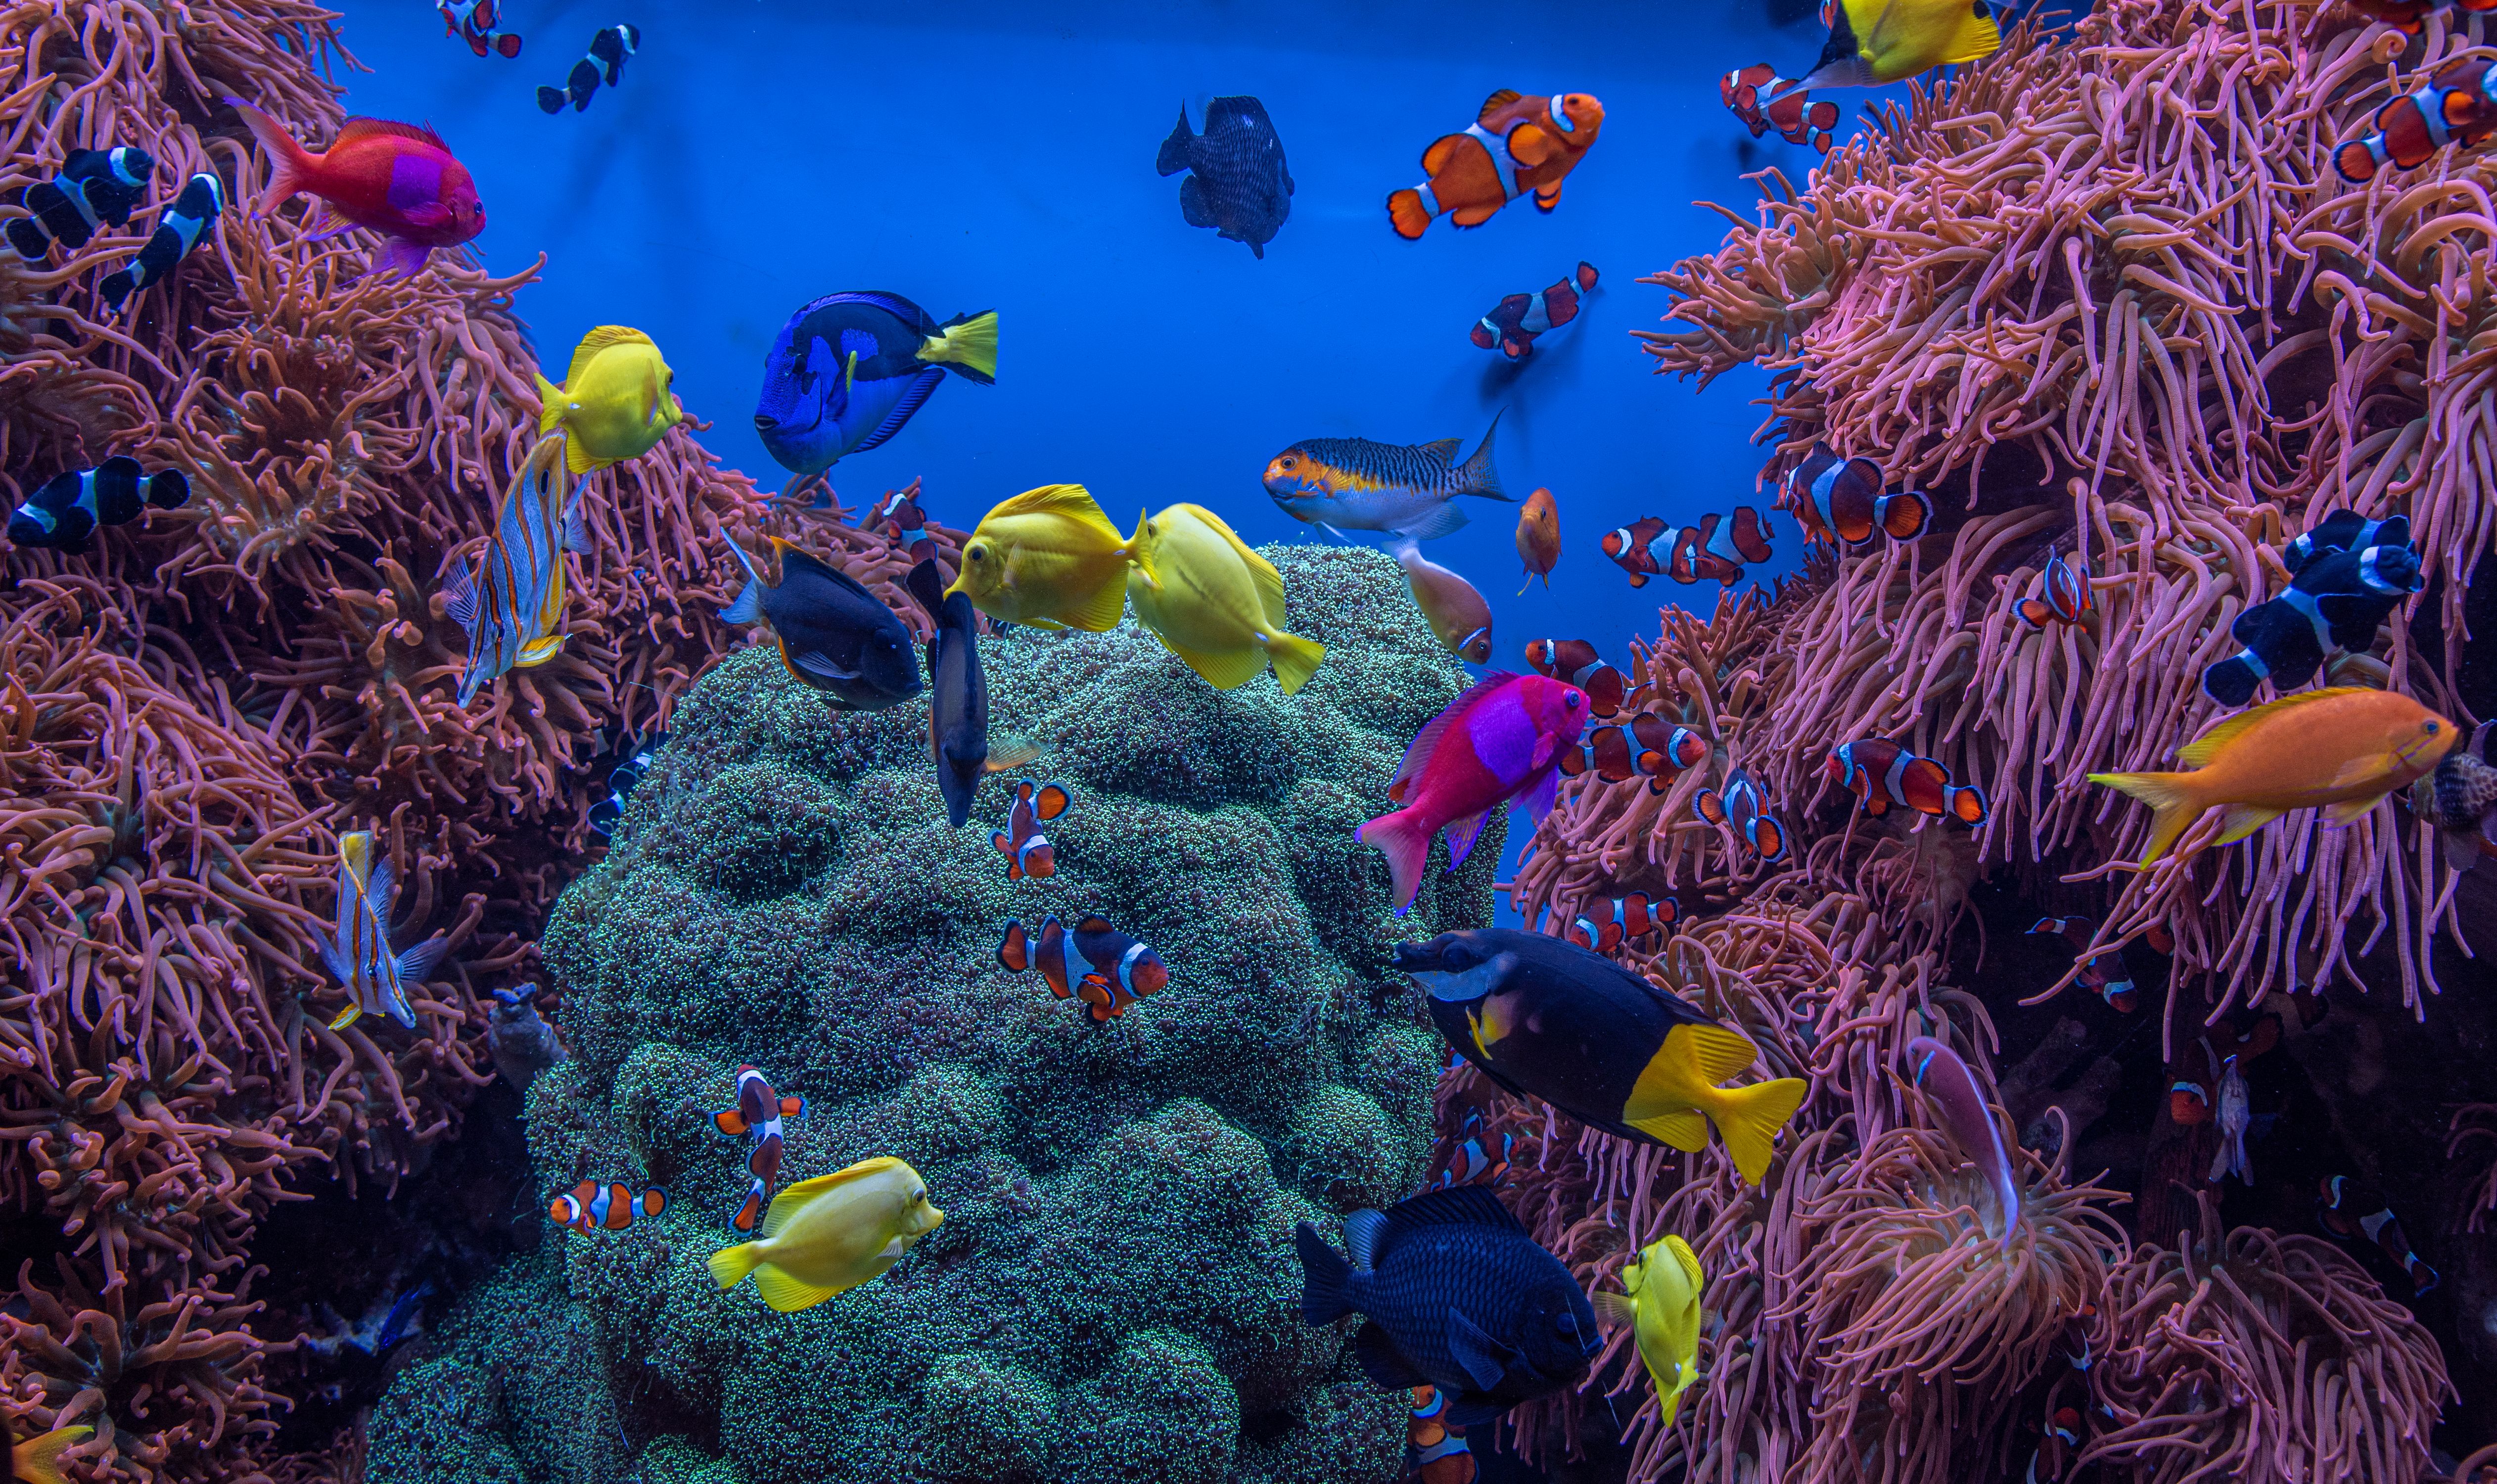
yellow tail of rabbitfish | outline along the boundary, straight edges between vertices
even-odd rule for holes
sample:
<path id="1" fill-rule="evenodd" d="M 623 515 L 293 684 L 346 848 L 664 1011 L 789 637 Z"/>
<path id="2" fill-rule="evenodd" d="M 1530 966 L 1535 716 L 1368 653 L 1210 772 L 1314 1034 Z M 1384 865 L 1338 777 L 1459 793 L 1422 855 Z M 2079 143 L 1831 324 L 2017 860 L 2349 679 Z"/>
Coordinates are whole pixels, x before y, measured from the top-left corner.
<path id="1" fill-rule="evenodd" d="M 12 1449 L 13 1478 L 32 1484 L 68 1484 L 58 1460 L 62 1453 L 92 1436 L 95 1430 L 92 1426 L 77 1425 L 55 1429 L 15 1444 Z"/>
<path id="2" fill-rule="evenodd" d="M 959 324 L 946 327 L 925 339 L 918 353 L 918 359 L 926 363 L 950 363 L 964 365 L 985 377 L 994 377 L 997 360 L 997 315 L 996 311 L 986 311 Z"/>
<path id="3" fill-rule="evenodd" d="M 1623 1111 L 1622 1121 L 1682 1151 L 1696 1152 L 1705 1147 L 1707 1121 L 1714 1122 L 1746 1184 L 1761 1184 L 1773 1156 L 1775 1136 L 1799 1107 L 1809 1086 L 1801 1079 L 1778 1079 L 1747 1088 L 1723 1089 L 1716 1085 L 1746 1070 L 1758 1056 L 1749 1039 L 1726 1027 L 1704 1023 L 1674 1026 L 1642 1071 Z"/>

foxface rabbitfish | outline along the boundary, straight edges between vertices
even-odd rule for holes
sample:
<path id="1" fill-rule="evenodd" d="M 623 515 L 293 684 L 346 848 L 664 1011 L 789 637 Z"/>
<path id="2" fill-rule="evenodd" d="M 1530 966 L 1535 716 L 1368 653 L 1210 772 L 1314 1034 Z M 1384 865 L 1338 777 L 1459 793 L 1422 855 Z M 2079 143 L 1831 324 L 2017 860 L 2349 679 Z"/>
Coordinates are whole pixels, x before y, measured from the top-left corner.
<path id="1" fill-rule="evenodd" d="M 1175 129 L 1159 147 L 1155 168 L 1162 176 L 1189 171 L 1180 187 L 1180 207 L 1188 226 L 1217 228 L 1218 237 L 1247 244 L 1258 259 L 1288 216 L 1294 188 L 1277 132 L 1261 102 L 1253 96 L 1216 97 L 1206 109 L 1204 133 L 1192 132 L 1184 103 Z"/>
<path id="2" fill-rule="evenodd" d="M 766 449 L 781 465 L 802 476 L 819 473 L 849 454 L 874 448 L 898 433 L 950 371 L 981 385 L 993 384 L 996 362 L 996 313 L 956 316 L 940 325 L 921 307 L 898 295 L 877 291 L 832 293 L 803 305 L 783 326 L 768 353 L 754 425 Z"/>

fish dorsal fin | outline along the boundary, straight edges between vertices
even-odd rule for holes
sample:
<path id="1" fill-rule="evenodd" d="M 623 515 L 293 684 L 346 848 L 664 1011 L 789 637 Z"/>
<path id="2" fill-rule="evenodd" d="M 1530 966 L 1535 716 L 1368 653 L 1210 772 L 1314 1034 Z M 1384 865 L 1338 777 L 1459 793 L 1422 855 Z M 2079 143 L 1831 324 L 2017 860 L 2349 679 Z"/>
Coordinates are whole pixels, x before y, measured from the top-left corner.
<path id="1" fill-rule="evenodd" d="M 332 142 L 331 148 L 359 140 L 380 137 L 400 137 L 420 142 L 449 153 L 448 145 L 427 126 L 358 116 L 346 119 Z"/>
<path id="2" fill-rule="evenodd" d="M 1514 89 L 1503 88 L 1492 92 L 1486 99 L 1478 111 L 1477 118 L 1478 123 L 1488 118 L 1497 111 L 1508 105 L 1520 101 L 1522 95 Z"/>
<path id="3" fill-rule="evenodd" d="M 785 585 L 793 571 L 802 571 L 833 583 L 860 598 L 882 607 L 882 600 L 877 598 L 851 575 L 817 556 L 775 537 L 774 543 L 781 561 L 781 581 Z"/>
<path id="4" fill-rule="evenodd" d="M 1468 710 L 1473 704 L 1493 690 L 1516 681 L 1520 678 L 1509 672 L 1492 671 L 1445 709 L 1419 732 L 1407 749 L 1390 785 L 1391 790 L 1426 770 L 1431 755 L 1454 718 Z"/>
<path id="5" fill-rule="evenodd" d="M 1462 438 L 1452 437 L 1414 445 L 1418 453 L 1445 462 L 1454 463 L 1462 449 Z"/>
<path id="6" fill-rule="evenodd" d="M 810 301 L 798 312 L 800 317 L 819 309 L 840 304 L 862 304 L 880 309 L 917 329 L 929 321 L 926 312 L 913 302 L 898 295 L 882 291 L 845 291 L 827 295 Z"/>
<path id="7" fill-rule="evenodd" d="M 1669 1234 L 1663 1239 L 1662 1244 L 1678 1265 L 1688 1280 L 1692 1303 L 1696 1303 L 1706 1281 L 1703 1269 L 1692 1248 L 1679 1235 Z"/>
<path id="8" fill-rule="evenodd" d="M 991 512 L 992 517 L 1041 514 L 1051 514 L 1094 522 L 1116 534 L 1116 529 L 1095 499 L 1083 485 L 1061 484 L 1035 488 L 1010 497 Z"/>
<path id="9" fill-rule="evenodd" d="M 580 379 L 590 362 L 604 349 L 620 344 L 654 344 L 650 337 L 638 330 L 617 326 L 600 326 L 589 331 L 578 345 L 568 370 L 564 386 L 567 394 L 577 394 L 580 389 Z"/>
<path id="10" fill-rule="evenodd" d="M 1401 1242 L 1421 1228 L 1451 1225 L 1479 1226 L 1527 1237 L 1525 1228 L 1489 1188 L 1475 1184 L 1430 1192 L 1410 1198 L 1384 1213 L 1386 1226 L 1375 1235 L 1372 1247 L 1373 1262 L 1383 1262 Z"/>
<path id="11" fill-rule="evenodd" d="M 2226 746 L 2254 726 L 2285 710 L 2367 688 L 2343 686 L 2323 688 L 2284 697 L 2228 717 L 2178 751 L 2179 759 L 2194 769 L 2207 766 Z"/>
<path id="12" fill-rule="evenodd" d="M 1738 1032 L 1713 1024 L 1693 1024 L 1687 1032 L 1691 1038 L 1694 1057 L 1702 1077 L 1712 1086 L 1737 1075 L 1749 1067 L 1758 1055 L 1754 1044 Z"/>
<path id="13" fill-rule="evenodd" d="M 878 1174 L 902 1162 L 895 1156 L 879 1156 L 855 1163 L 842 1170 L 785 1186 L 774 1199 L 765 1218 L 762 1234 L 766 1239 L 774 1236 L 800 1211 L 840 1185 Z"/>
<path id="14" fill-rule="evenodd" d="M 1201 506 L 1186 507 L 1226 541 L 1250 573 L 1267 625 L 1275 629 L 1283 629 L 1286 623 L 1285 591 L 1281 577 L 1276 568 L 1248 545 L 1215 513 Z"/>

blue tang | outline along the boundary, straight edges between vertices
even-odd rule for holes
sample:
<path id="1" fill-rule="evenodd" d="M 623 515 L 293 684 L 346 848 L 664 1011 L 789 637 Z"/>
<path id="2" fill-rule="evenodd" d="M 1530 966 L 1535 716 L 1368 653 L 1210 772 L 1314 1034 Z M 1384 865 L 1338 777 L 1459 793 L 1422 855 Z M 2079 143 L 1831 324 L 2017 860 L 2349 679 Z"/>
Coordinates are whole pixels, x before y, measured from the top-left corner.
<path id="1" fill-rule="evenodd" d="M 993 383 L 996 360 L 996 313 L 960 315 L 939 325 L 923 308 L 897 295 L 873 290 L 829 294 L 805 305 L 786 322 L 766 357 L 764 380 L 753 423 L 773 458 L 800 476 L 819 474 L 847 454 L 876 447 L 897 434 L 949 371 L 985 386 Z"/>

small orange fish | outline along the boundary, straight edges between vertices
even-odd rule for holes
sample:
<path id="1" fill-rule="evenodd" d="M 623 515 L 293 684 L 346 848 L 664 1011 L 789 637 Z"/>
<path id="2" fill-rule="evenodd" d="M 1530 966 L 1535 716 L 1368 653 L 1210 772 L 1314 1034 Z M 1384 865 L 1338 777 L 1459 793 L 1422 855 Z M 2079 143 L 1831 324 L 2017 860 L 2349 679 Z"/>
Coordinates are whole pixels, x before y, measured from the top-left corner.
<path id="1" fill-rule="evenodd" d="M 1390 540 L 1389 551 L 1407 576 L 1416 603 L 1438 639 L 1448 651 L 1476 664 L 1488 663 L 1492 650 L 1493 615 L 1482 595 L 1461 575 L 1422 557 L 1417 541 L 1401 533 Z"/>
<path id="2" fill-rule="evenodd" d="M 2193 772 L 2089 774 L 2089 780 L 2116 788 L 2155 808 L 2153 835 L 2138 865 L 2145 869 L 2162 858 L 2188 827 L 2211 806 L 2228 807 L 2220 845 L 2239 840 L 2291 809 L 2330 805 L 2329 823 L 2345 825 L 2366 814 L 2380 800 L 2429 773 L 2461 737 L 2454 724 L 2404 695 L 2360 686 L 2327 688 L 2292 695 L 2232 715 L 2179 751 Z"/>
<path id="3" fill-rule="evenodd" d="M 1549 576 L 1562 554 L 1562 539 L 1556 502 L 1549 489 L 1537 488 L 1522 508 L 1515 535 L 1515 544 L 1523 562 L 1529 585 L 1539 576 L 1549 588 Z M 1522 596 L 1528 587 L 1522 585 L 1519 592 Z"/>
<path id="4" fill-rule="evenodd" d="M 1008 858 L 1008 879 L 1044 878 L 1055 873 L 1054 846 L 1038 827 L 1063 813 L 1072 800 L 1064 787 L 1057 783 L 1036 784 L 1027 778 L 1014 784 L 1014 795 L 1007 818 L 1007 828 L 992 834 L 993 846 Z"/>
<path id="5" fill-rule="evenodd" d="M 1586 93 L 1524 96 L 1508 88 L 1491 93 L 1468 129 L 1438 138 L 1424 152 L 1421 164 L 1429 178 L 1420 186 L 1392 192 L 1386 203 L 1394 229 L 1406 239 L 1418 239 L 1433 220 L 1444 213 L 1461 229 L 1482 225 L 1512 200 L 1531 193 L 1538 209 L 1547 213 L 1557 205 L 1565 177 L 1594 142 L 1606 115 L 1598 100 Z"/>
<path id="6" fill-rule="evenodd" d="M 584 1180 L 570 1192 L 553 1197 L 549 1209 L 549 1217 L 559 1225 L 585 1233 L 597 1229 L 619 1230 L 630 1227 L 637 1214 L 656 1218 L 668 1204 L 665 1190 L 654 1185 L 637 1195 L 625 1184 Z"/>

